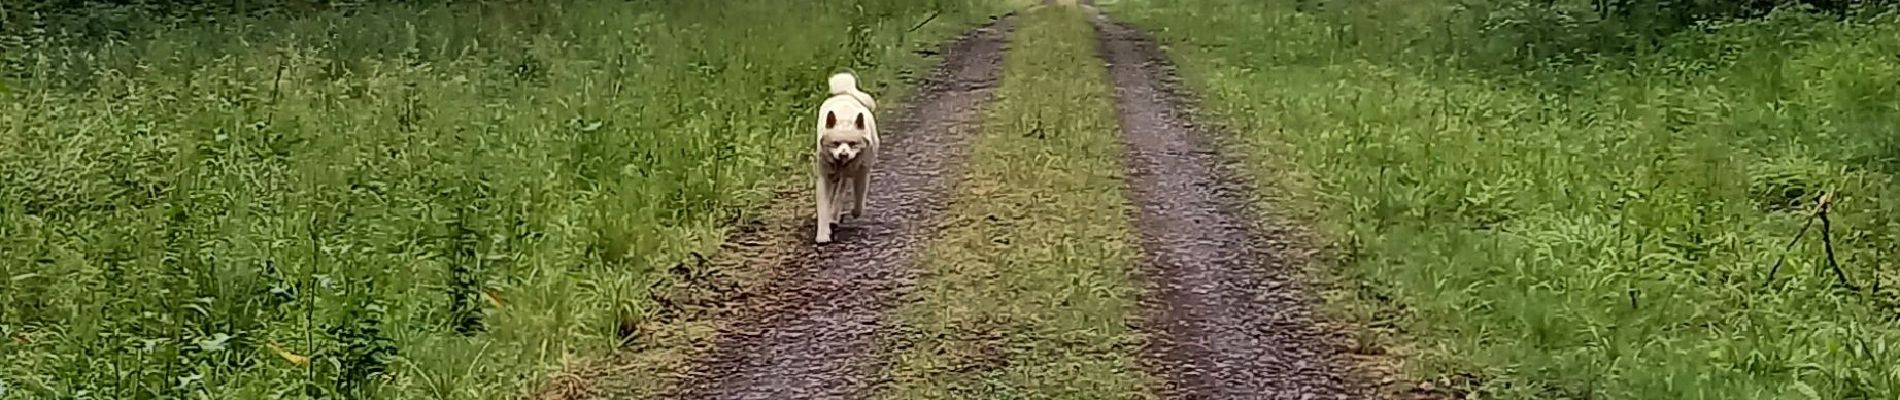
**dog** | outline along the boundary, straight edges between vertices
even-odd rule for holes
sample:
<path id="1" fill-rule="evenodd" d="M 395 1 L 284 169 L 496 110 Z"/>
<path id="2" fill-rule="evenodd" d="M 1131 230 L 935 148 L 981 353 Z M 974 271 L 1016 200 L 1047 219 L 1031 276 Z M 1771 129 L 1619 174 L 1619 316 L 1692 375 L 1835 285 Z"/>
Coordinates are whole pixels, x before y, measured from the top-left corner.
<path id="1" fill-rule="evenodd" d="M 861 216 L 866 207 L 870 173 L 875 162 L 879 141 L 874 114 L 876 100 L 858 89 L 856 76 L 850 72 L 840 72 L 828 78 L 829 96 L 820 106 L 818 116 L 815 168 L 817 196 L 817 229 L 815 241 L 821 244 L 832 241 L 832 227 L 839 220 L 847 198 L 843 194 L 848 187 L 852 192 L 849 205 L 852 218 Z"/>

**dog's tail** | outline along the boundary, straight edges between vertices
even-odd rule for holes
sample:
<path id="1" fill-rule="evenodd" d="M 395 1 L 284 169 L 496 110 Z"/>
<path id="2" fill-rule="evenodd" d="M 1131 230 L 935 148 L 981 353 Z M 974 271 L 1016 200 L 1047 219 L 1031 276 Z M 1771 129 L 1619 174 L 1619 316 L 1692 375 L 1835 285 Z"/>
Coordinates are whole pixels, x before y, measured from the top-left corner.
<path id="1" fill-rule="evenodd" d="M 833 96 L 842 95 L 849 95 L 869 109 L 875 109 L 876 105 L 872 97 L 857 88 L 857 80 L 854 74 L 847 72 L 841 72 L 831 76 L 828 81 L 829 90 L 829 94 Z"/>
<path id="2" fill-rule="evenodd" d="M 858 91 L 857 86 L 857 81 L 855 75 L 849 72 L 839 72 L 831 76 L 828 81 L 829 85 L 829 94 L 836 95 L 847 94 Z"/>

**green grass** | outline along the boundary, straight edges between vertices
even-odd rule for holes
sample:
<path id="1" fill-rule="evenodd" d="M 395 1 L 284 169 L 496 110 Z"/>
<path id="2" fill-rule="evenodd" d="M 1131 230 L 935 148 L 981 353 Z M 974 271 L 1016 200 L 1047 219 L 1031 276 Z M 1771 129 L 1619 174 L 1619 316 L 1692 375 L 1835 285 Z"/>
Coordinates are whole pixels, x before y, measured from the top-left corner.
<path id="1" fill-rule="evenodd" d="M 1002 7 L 989 1 L 630 2 L 572 1 L 374 7 L 358 13 L 239 19 L 170 28 L 127 40 L 39 47 L 5 56 L 11 66 L 0 108 L 0 383 L 4 399 L 107 398 L 509 398 L 531 388 L 568 358 L 598 355 L 617 344 L 617 322 L 646 315 L 652 272 L 716 247 L 726 227 L 749 218 L 783 182 L 802 182 L 810 103 L 820 98 L 825 75 L 849 66 L 879 98 L 902 99 L 904 78 L 919 76 L 925 60 L 914 54 Z M 942 14 L 920 30 L 910 30 L 938 10 Z M 306 367 L 291 363 L 295 355 L 313 358 Z"/>
<path id="2" fill-rule="evenodd" d="M 1751 399 L 1785 398 L 1891 398 L 1900 395 L 1900 326 L 1895 326 L 1894 255 L 1900 253 L 1894 177 L 1900 152 L 1893 121 L 1900 121 L 1899 18 L 1893 15 L 1840 21 L 1788 11 L 1755 21 L 1721 23 L 1668 37 L 1654 52 L 1600 58 L 1602 62 L 1546 64 L 1511 73 L 1461 68 L 1500 60 L 1473 59 L 1461 21 L 1425 10 L 1457 10 L 1442 2 L 1334 1 L 1323 11 L 1299 12 L 1291 2 L 1200 1 L 1167 3 L 1123 0 L 1109 7 L 1161 35 L 1214 112 L 1237 131 L 1267 187 L 1280 190 L 1272 205 L 1309 217 L 1342 246 L 1334 308 L 1377 334 L 1392 335 L 1412 374 L 1427 379 L 1456 377 L 1482 398 Z M 1818 228 L 1791 251 L 1776 281 L 1763 285 L 1769 268 L 1800 228 L 1821 192 L 1839 193 L 1831 217 L 1837 258 L 1863 292 L 1840 290 L 1825 263 Z"/>
<path id="3" fill-rule="evenodd" d="M 961 182 L 941 238 L 926 251 L 919 284 L 896 314 L 901 328 L 886 342 L 892 380 L 883 392 L 886 398 L 1000 398 L 1079 399 L 1144 398 L 1144 377 L 1133 367 L 1138 340 L 1128 328 L 1135 290 L 1129 276 L 1135 256 L 1127 203 L 1120 191 L 1120 148 L 1108 80 L 1097 56 L 1090 26 L 1075 6 L 1042 7 L 1023 16 L 1013 38 L 995 103 L 990 105 L 983 136 L 975 144 L 969 169 Z"/>

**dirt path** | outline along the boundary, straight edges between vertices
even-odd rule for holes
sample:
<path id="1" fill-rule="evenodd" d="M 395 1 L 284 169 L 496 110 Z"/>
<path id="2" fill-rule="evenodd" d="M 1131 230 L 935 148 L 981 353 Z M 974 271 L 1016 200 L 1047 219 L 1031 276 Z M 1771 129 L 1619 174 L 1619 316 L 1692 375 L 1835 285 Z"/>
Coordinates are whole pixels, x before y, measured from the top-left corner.
<path id="1" fill-rule="evenodd" d="M 1098 15 L 1094 19 L 1102 55 L 1108 63 L 1125 140 L 1129 195 L 1137 206 L 1136 221 L 1148 289 L 1141 301 L 1144 314 L 1140 328 L 1150 336 L 1143 364 L 1164 381 L 1162 396 L 1175 399 L 1353 399 L 1338 363 L 1339 349 L 1315 323 L 1309 305 L 1318 300 L 1299 286 L 1295 266 L 1284 257 L 1290 240 L 1255 222 L 1263 220 L 1249 208 L 1251 190 L 1233 160 L 1219 154 L 1221 143 L 1214 134 L 1191 122 L 1188 105 L 1166 57 L 1145 33 Z"/>
<path id="2" fill-rule="evenodd" d="M 883 125 L 885 138 L 878 168 L 873 172 L 869 212 L 862 218 L 843 222 L 836 242 L 814 248 L 808 241 L 777 267 L 781 280 L 768 284 L 761 294 L 751 299 L 738 319 L 720 330 L 711 353 L 691 369 L 679 393 L 663 398 L 726 399 L 866 398 L 876 372 L 875 337 L 885 314 L 910 279 L 912 260 L 928 240 L 966 156 L 968 143 L 979 126 L 980 114 L 1000 74 L 1010 17 L 966 33 L 946 49 L 944 63 L 923 83 L 900 116 Z"/>

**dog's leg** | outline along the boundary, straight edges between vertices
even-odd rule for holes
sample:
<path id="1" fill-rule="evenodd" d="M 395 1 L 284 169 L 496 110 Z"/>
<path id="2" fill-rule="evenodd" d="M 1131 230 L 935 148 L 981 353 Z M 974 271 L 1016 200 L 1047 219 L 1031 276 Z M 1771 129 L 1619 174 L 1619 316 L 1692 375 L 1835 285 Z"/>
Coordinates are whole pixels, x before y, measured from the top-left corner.
<path id="1" fill-rule="evenodd" d="M 845 172 L 838 172 L 830 192 L 833 200 L 832 211 L 834 212 L 832 220 L 836 223 L 842 220 L 845 213 L 845 209 L 850 206 L 849 199 L 846 192 L 850 187 L 848 182 L 851 178 L 849 174 Z"/>
<path id="2" fill-rule="evenodd" d="M 831 190 L 833 186 L 823 168 L 819 166 L 816 170 L 815 182 L 817 187 L 816 234 L 815 241 L 820 244 L 832 241 L 831 226 L 835 213 L 832 208 L 833 202 Z"/>
<path id="3" fill-rule="evenodd" d="M 853 179 L 854 191 L 853 195 L 854 203 L 851 214 L 853 218 L 859 218 L 865 210 L 866 206 L 865 200 L 868 194 L 868 187 L 869 173 L 868 168 L 855 171 Z"/>

